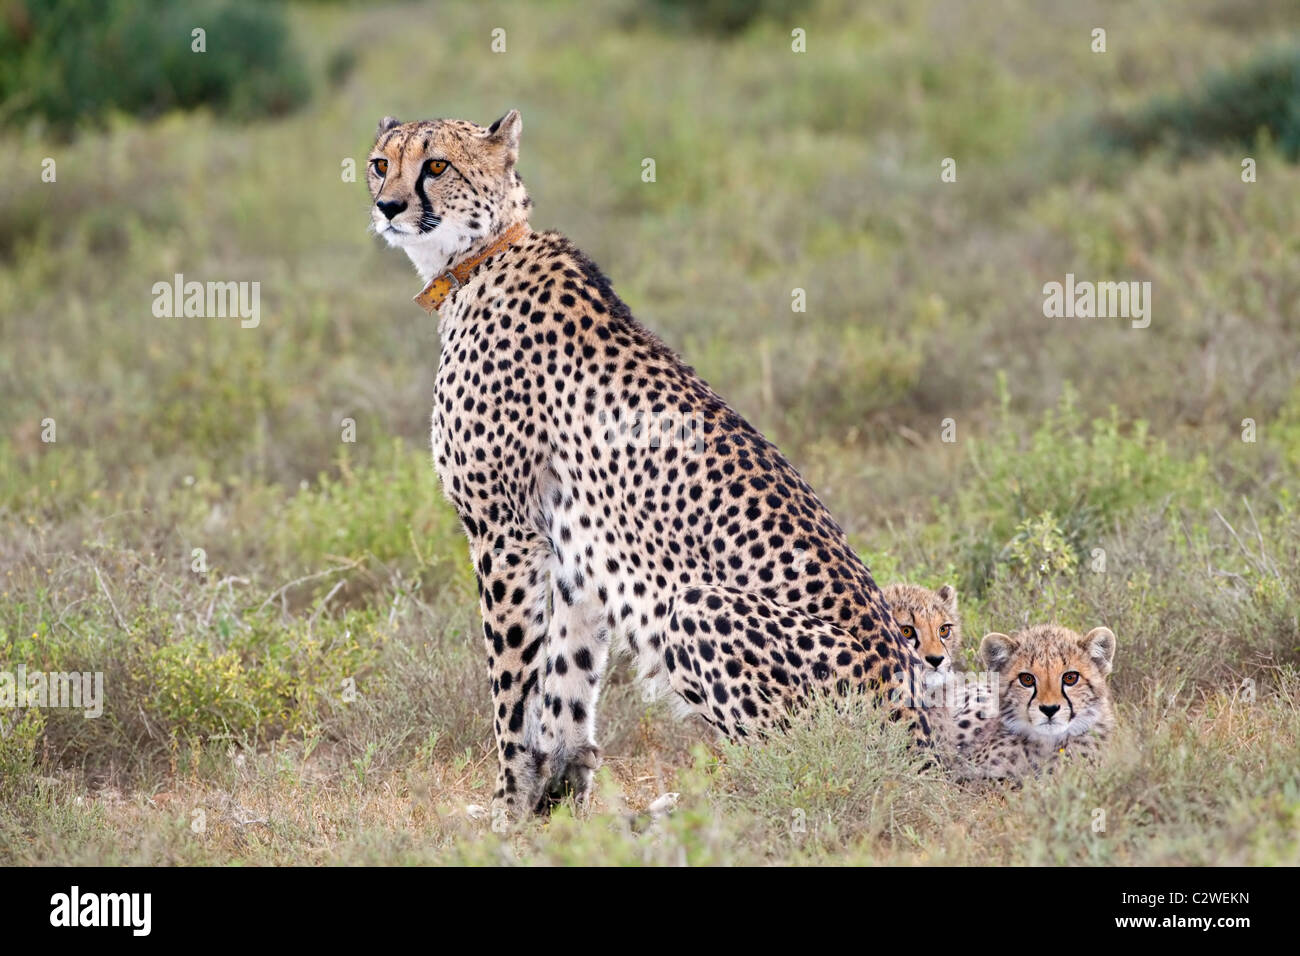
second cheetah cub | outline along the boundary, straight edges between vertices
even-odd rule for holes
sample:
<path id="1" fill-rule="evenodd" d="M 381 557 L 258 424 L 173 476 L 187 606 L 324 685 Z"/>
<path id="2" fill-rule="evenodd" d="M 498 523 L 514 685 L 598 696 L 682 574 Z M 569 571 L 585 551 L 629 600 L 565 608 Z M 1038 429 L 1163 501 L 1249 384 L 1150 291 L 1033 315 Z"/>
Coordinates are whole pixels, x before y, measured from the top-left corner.
<path id="1" fill-rule="evenodd" d="M 1082 636 L 1055 623 L 1032 626 L 1012 636 L 993 632 L 984 637 L 979 651 L 986 667 L 994 674 L 997 699 L 997 711 L 986 720 L 974 722 L 970 739 L 959 743 L 959 775 L 966 778 L 1019 778 L 1037 773 L 1057 759 L 1095 758 L 1115 723 L 1106 677 L 1111 673 L 1117 638 L 1107 627 L 1097 627 Z"/>
<path id="2" fill-rule="evenodd" d="M 916 650 L 923 663 L 923 676 L 926 687 L 933 687 L 944 682 L 953 671 L 953 663 L 962 641 L 961 623 L 957 609 L 957 595 L 953 586 L 945 584 L 936 591 L 915 585 L 899 583 L 888 586 L 882 591 L 894 618 L 904 637 Z"/>

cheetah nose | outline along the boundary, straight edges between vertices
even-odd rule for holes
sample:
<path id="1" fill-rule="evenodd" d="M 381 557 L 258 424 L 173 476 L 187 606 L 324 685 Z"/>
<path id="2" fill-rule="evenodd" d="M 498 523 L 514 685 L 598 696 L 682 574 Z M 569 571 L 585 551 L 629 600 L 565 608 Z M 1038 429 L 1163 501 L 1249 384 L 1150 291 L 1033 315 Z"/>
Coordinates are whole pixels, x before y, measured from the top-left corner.
<path id="1" fill-rule="evenodd" d="M 398 202 L 392 201 L 378 201 L 376 205 L 388 220 L 392 220 L 397 214 L 403 211 L 408 207 L 405 201 Z"/>
<path id="2" fill-rule="evenodd" d="M 1060 710 L 1060 705 L 1040 705 L 1039 707 L 1040 711 L 1050 719 L 1054 714 Z"/>
<path id="3" fill-rule="evenodd" d="M 940 655 L 928 655 L 924 658 L 929 664 L 937 670 L 944 660 L 944 657 Z"/>

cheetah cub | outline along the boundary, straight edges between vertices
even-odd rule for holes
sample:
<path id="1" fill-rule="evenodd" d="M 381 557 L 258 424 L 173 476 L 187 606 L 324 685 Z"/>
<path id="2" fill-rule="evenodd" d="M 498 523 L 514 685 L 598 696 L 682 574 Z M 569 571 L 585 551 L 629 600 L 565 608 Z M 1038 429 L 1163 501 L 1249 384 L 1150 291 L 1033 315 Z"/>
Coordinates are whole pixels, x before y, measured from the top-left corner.
<path id="1" fill-rule="evenodd" d="M 980 675 L 955 673 L 954 663 L 962 642 L 962 630 L 955 587 L 946 584 L 935 591 L 913 584 L 898 583 L 886 587 L 882 592 L 890 607 L 892 617 L 904 638 L 916 651 L 919 683 L 923 690 L 923 698 L 932 723 L 933 743 L 950 760 L 978 733 L 980 727 L 996 713 L 988 682 L 979 680 Z"/>
<path id="2" fill-rule="evenodd" d="M 1106 680 L 1112 669 L 1117 639 L 1107 627 L 1097 627 L 1083 636 L 1056 624 L 1036 625 L 1011 636 L 999 633 L 988 633 L 981 642 L 980 655 L 991 674 L 998 707 L 987 719 L 971 719 L 959 743 L 958 777 L 1004 779 L 1028 776 L 1048 767 L 1058 757 L 1094 759 L 1114 726 L 1114 716 Z M 958 726 L 969 718 L 957 714 Z"/>
<path id="3" fill-rule="evenodd" d="M 957 609 L 957 595 L 953 586 L 945 584 L 936 591 L 915 585 L 899 583 L 883 588 L 883 594 L 890 607 L 893 617 L 905 639 L 910 642 L 923 662 L 922 675 L 925 687 L 933 687 L 942 683 L 952 674 L 954 661 L 962 640 L 961 624 Z"/>

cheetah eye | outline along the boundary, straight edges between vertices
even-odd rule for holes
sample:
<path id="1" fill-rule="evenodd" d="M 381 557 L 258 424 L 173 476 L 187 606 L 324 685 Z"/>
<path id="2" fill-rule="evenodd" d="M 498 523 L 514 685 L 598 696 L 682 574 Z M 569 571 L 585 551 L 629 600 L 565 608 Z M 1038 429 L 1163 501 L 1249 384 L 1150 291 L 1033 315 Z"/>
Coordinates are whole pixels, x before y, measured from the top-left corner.
<path id="1" fill-rule="evenodd" d="M 1021 685 L 1025 687 L 1032 687 L 1035 683 L 1035 676 L 1027 672 L 1023 672 L 1018 675 L 1018 680 Z"/>
<path id="2" fill-rule="evenodd" d="M 901 625 L 900 628 L 904 637 L 910 640 L 915 637 L 915 630 L 913 626 L 907 625 Z"/>
<path id="3" fill-rule="evenodd" d="M 429 160 L 426 165 L 426 169 L 428 174 L 433 176 L 437 176 L 443 173 L 449 164 L 444 160 Z"/>
<path id="4" fill-rule="evenodd" d="M 1072 671 L 1064 674 L 1062 678 L 1062 683 L 1066 686 L 1074 686 L 1078 682 L 1080 675 L 1078 672 Z"/>
<path id="5" fill-rule="evenodd" d="M 946 623 L 939 628 L 939 636 L 945 641 L 950 635 L 952 624 Z"/>
<path id="6" fill-rule="evenodd" d="M 382 157 L 372 160 L 371 165 L 378 176 L 386 176 L 388 168 L 388 161 Z"/>

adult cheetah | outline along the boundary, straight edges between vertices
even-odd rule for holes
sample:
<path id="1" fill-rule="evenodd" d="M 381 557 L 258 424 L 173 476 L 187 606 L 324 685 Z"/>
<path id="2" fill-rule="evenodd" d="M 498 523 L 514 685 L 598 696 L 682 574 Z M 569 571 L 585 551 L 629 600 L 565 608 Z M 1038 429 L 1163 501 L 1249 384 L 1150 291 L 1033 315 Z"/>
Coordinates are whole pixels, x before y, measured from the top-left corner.
<path id="1" fill-rule="evenodd" d="M 440 313 L 441 356 L 432 421 L 432 447 L 443 490 L 461 517 L 476 574 L 488 656 L 498 762 L 493 811 L 514 815 L 542 809 L 567 787 L 584 800 L 600 755 L 593 728 L 598 691 L 612 642 L 622 641 L 635 657 L 638 673 L 726 735 L 739 738 L 780 724 L 789 709 L 813 689 L 868 690 L 885 699 L 891 718 L 904 718 L 922 744 L 930 738 L 926 715 L 914 705 L 919 658 L 895 625 L 877 586 L 832 516 L 783 455 L 631 314 L 599 269 L 563 236 L 529 229 L 530 199 L 516 169 L 522 118 L 513 110 L 487 128 L 461 120 L 381 121 L 368 167 L 373 231 L 408 254 L 427 286 L 416 300 Z"/>

